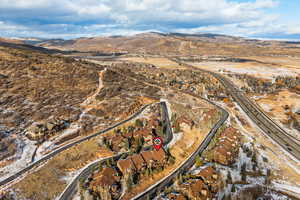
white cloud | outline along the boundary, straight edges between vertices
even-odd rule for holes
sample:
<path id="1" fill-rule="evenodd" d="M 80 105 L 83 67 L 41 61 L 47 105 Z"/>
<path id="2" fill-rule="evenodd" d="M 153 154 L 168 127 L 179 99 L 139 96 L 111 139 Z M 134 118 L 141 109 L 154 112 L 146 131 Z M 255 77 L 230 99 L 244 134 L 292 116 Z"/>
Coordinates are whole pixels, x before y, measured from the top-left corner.
<path id="1" fill-rule="evenodd" d="M 0 21 L 0 29 L 2 33 L 11 33 L 23 31 L 27 31 L 30 30 L 26 27 L 21 25 L 12 24 L 3 22 L 4 21 Z"/>
<path id="2" fill-rule="evenodd" d="M 244 2 L 238 2 L 234 0 L 0 0 L 0 22 L 0 27 L 6 27 L 0 31 L 0 35 L 11 36 L 26 34 L 39 34 L 45 36 L 54 36 L 61 37 L 83 35 L 95 35 L 120 32 L 125 33 L 139 32 L 147 30 L 172 31 L 196 32 L 203 31 L 248 36 L 265 33 L 282 32 L 289 34 L 299 33 L 299 29 L 284 25 L 279 25 L 275 23 L 279 16 L 273 14 L 269 14 L 268 10 L 278 6 L 278 0 L 260 0 Z"/>

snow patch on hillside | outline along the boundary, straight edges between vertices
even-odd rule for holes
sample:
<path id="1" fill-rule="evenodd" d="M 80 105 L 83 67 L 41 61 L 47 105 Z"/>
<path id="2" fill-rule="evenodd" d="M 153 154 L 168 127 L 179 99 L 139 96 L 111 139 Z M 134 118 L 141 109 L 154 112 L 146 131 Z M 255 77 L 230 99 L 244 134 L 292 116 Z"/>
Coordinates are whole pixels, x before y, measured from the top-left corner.
<path id="1" fill-rule="evenodd" d="M 175 143 L 176 145 L 176 142 L 180 140 L 182 138 L 183 134 L 182 132 L 178 132 L 180 133 L 175 133 L 173 134 L 173 138 L 169 143 L 167 146 L 167 148 L 171 148 Z"/>
<path id="2" fill-rule="evenodd" d="M 32 156 L 36 148 L 35 142 L 27 139 L 22 140 L 24 141 L 18 140 L 17 139 L 18 145 L 18 150 L 15 156 L 16 161 L 0 169 L 1 174 L 0 181 L 1 181 L 10 176 L 14 174 L 24 168 L 29 164 L 31 163 Z"/>

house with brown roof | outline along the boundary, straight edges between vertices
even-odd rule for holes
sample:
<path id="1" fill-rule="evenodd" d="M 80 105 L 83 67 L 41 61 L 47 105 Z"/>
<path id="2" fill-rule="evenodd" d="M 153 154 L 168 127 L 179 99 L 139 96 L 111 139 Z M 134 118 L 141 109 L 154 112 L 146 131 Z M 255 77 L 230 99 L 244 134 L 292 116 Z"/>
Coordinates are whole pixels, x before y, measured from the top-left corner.
<path id="1" fill-rule="evenodd" d="M 227 127 L 220 135 L 220 137 L 226 137 L 232 139 L 230 140 L 235 140 L 239 139 L 240 135 L 239 131 L 236 129 L 232 127 Z"/>
<path id="2" fill-rule="evenodd" d="M 132 158 L 130 158 L 132 161 L 134 165 L 136 170 L 140 172 L 144 171 L 147 167 L 147 165 L 143 158 L 140 154 L 136 154 L 130 157 Z"/>
<path id="3" fill-rule="evenodd" d="M 141 129 L 137 131 L 136 130 L 133 134 L 133 137 L 137 138 L 138 137 L 143 137 L 144 141 L 146 145 L 152 145 L 152 141 L 153 137 L 152 132 L 149 128 L 143 128 L 145 129 Z"/>
<path id="4" fill-rule="evenodd" d="M 133 138 L 133 132 L 126 131 L 128 132 L 122 132 L 123 139 L 124 138 Z"/>
<path id="5" fill-rule="evenodd" d="M 112 149 L 117 152 L 120 152 L 121 149 L 124 148 L 125 144 L 124 138 L 117 136 L 116 136 L 111 139 Z"/>
<path id="6" fill-rule="evenodd" d="M 160 120 L 155 118 L 151 118 L 148 122 L 147 126 L 151 128 L 154 128 L 159 126 L 160 124 Z"/>
<path id="7" fill-rule="evenodd" d="M 210 120 L 215 114 L 216 116 L 217 111 L 218 113 L 217 109 L 210 109 L 210 110 L 204 113 L 204 121 Z"/>
<path id="8" fill-rule="evenodd" d="M 134 164 L 130 158 L 125 159 L 119 160 L 117 162 L 117 166 L 122 173 L 123 175 L 132 171 L 133 170 L 135 170 L 135 168 Z"/>
<path id="9" fill-rule="evenodd" d="M 189 119 L 184 116 L 179 117 L 176 121 L 176 123 L 180 124 L 184 124 L 183 123 L 191 127 L 195 124 L 194 123 L 193 121 Z"/>
<path id="10" fill-rule="evenodd" d="M 169 194 L 168 195 L 168 199 L 173 200 L 187 200 L 187 199 L 184 195 L 179 193 L 180 194 L 171 193 Z"/>
<path id="11" fill-rule="evenodd" d="M 231 165 L 239 151 L 240 141 L 241 135 L 238 131 L 238 130 L 232 127 L 227 127 L 220 135 L 219 140 L 216 145 L 214 149 L 213 156 L 213 160 L 221 164 L 226 165 Z"/>
<path id="12" fill-rule="evenodd" d="M 92 181 L 90 183 L 90 188 L 96 193 L 101 193 L 101 192 L 103 189 L 109 191 L 112 195 L 116 195 L 117 196 L 120 189 L 120 179 L 121 177 L 119 176 L 117 171 L 113 168 L 104 168 L 101 172 L 94 174 L 93 177 Z"/>
<path id="13" fill-rule="evenodd" d="M 117 166 L 123 174 L 125 174 L 134 170 L 138 172 L 142 172 L 147 169 L 147 167 L 155 168 L 164 165 L 166 161 L 166 155 L 165 151 L 162 148 L 158 151 L 154 150 L 141 152 L 140 154 L 136 154 L 128 157 L 128 158 L 120 160 L 118 160 L 117 165 Z"/>
<path id="14" fill-rule="evenodd" d="M 219 146 L 215 148 L 213 154 L 213 160 L 218 163 L 225 165 L 230 165 L 232 162 L 232 154 L 230 150 L 228 150 L 225 148 L 221 146 Z"/>
<path id="15" fill-rule="evenodd" d="M 141 155 L 145 161 L 148 167 L 152 167 L 154 164 L 153 156 L 152 155 L 152 151 L 145 151 L 141 152 Z"/>
<path id="16" fill-rule="evenodd" d="M 166 160 L 166 154 L 163 148 L 161 148 L 157 151 L 158 150 L 146 151 L 142 152 L 141 154 L 143 158 L 147 164 L 148 167 L 154 167 L 163 166 L 165 164 Z"/>
<path id="17" fill-rule="evenodd" d="M 160 150 L 153 150 L 152 153 L 154 159 L 162 164 L 164 164 L 166 161 L 166 153 L 164 149 L 162 148 L 158 149 Z"/>
<path id="18" fill-rule="evenodd" d="M 218 174 L 212 166 L 208 166 L 200 171 L 196 176 L 201 178 L 204 182 L 205 184 L 209 186 L 212 192 L 216 192 L 218 191 L 219 183 L 219 178 Z"/>
<path id="19" fill-rule="evenodd" d="M 211 199 L 212 197 L 212 195 L 210 191 L 204 182 L 201 180 L 189 179 L 191 180 L 189 180 L 183 184 L 179 185 L 182 186 L 183 190 L 184 191 L 188 194 L 189 198 L 196 200 L 204 200 Z"/>

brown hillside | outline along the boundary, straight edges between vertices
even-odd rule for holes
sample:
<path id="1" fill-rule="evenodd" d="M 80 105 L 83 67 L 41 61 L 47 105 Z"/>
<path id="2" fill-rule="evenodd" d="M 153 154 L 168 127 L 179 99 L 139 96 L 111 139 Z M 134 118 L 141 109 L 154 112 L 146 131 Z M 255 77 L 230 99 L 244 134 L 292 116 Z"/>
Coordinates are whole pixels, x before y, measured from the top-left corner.
<path id="1" fill-rule="evenodd" d="M 69 42 L 54 43 L 50 41 L 39 44 L 44 47 L 65 50 L 92 51 L 96 51 L 108 53 L 115 52 L 144 53 L 150 54 L 173 55 L 175 54 L 188 55 L 194 54 L 199 55 L 218 55 L 237 56 L 272 55 L 300 55 L 300 49 L 293 46 L 295 45 L 282 42 L 252 40 L 236 37 L 209 34 L 195 35 L 172 34 L 144 33 L 131 36 L 99 37 L 87 38 L 81 38 L 73 40 Z"/>

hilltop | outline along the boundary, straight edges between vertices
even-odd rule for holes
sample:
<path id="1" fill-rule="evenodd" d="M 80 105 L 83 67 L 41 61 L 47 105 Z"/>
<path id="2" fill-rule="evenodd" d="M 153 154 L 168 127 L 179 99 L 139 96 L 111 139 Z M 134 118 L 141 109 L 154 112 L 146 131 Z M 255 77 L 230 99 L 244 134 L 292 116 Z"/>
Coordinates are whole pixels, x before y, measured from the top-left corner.
<path id="1" fill-rule="evenodd" d="M 196 55 L 204 55 L 245 56 L 268 55 L 300 55 L 299 44 L 297 43 L 279 41 L 271 41 L 257 40 L 231 36 L 215 34 L 193 34 L 171 33 L 166 34 L 162 33 L 150 32 L 148 33 L 143 33 L 130 36 L 114 36 L 100 37 L 78 38 L 70 40 L 57 39 L 47 40 L 43 40 L 33 43 L 37 46 L 53 49 L 77 51 L 93 51 L 105 53 L 120 52 L 124 52 L 141 54 L 170 55 Z"/>

